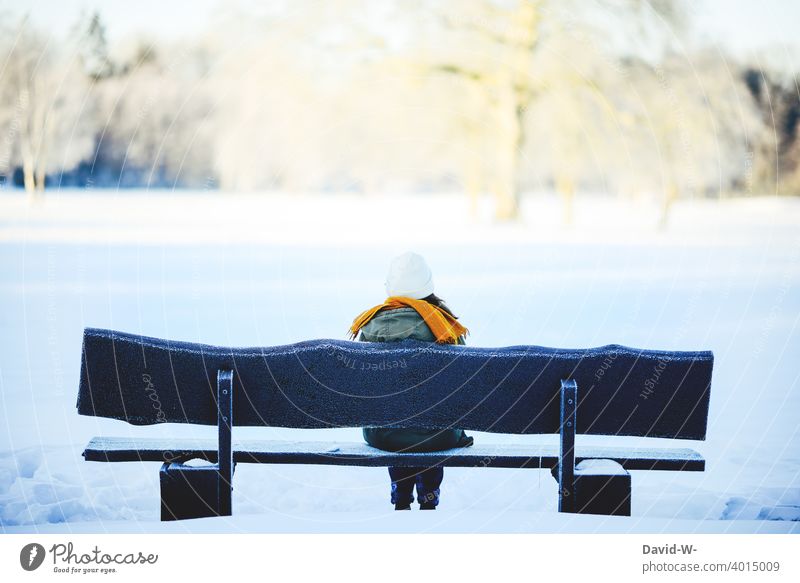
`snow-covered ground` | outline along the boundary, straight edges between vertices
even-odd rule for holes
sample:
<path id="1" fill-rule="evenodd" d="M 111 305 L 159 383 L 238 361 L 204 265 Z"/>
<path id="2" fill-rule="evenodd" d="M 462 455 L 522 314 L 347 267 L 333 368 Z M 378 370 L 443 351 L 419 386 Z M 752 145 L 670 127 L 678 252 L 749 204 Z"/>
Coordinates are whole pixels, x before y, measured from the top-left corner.
<path id="1" fill-rule="evenodd" d="M 673 444 L 694 447 L 708 459 L 705 473 L 633 472 L 633 517 L 568 523 L 556 515 L 556 484 L 546 471 L 448 468 L 437 518 L 398 521 L 388 502 L 388 478 L 383 468 L 244 465 L 236 470 L 233 521 L 202 521 L 199 530 L 257 531 L 261 514 L 266 529 L 346 531 L 431 530 L 432 526 L 514 532 L 537 530 L 759 532 L 794 529 L 800 513 L 800 438 L 798 434 L 800 338 L 800 200 L 772 198 L 677 204 L 668 231 L 657 231 L 655 206 L 579 197 L 575 225 L 563 228 L 557 199 L 547 196 L 529 197 L 520 223 L 499 227 L 486 218 L 470 219 L 464 199 L 448 195 L 398 197 L 251 195 L 215 193 L 49 192 L 44 202 L 30 207 L 19 192 L 0 195 L 0 419 L 0 527 L 15 531 L 159 531 L 157 463 L 108 464 L 83 462 L 81 448 L 95 435 L 213 436 L 215 429 L 180 426 L 132 427 L 117 421 L 79 417 L 75 412 L 82 329 L 91 326 L 220 345 L 274 345 L 321 337 L 343 338 L 353 315 L 383 299 L 383 277 L 389 257 L 410 248 L 426 255 L 434 270 L 437 289 L 471 330 L 470 344 L 488 346 L 523 344 L 581 347 L 618 343 L 644 348 L 712 349 L 716 356 L 707 442 Z M 236 428 L 236 437 L 360 440 L 358 429 L 310 431 Z M 482 442 L 555 442 L 555 436 L 524 437 L 478 434 Z"/>

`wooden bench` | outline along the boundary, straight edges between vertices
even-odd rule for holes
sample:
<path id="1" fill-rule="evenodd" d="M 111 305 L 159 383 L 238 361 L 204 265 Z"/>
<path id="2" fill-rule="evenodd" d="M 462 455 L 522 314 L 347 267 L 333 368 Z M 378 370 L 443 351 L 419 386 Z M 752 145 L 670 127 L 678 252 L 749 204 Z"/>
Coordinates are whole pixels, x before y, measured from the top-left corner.
<path id="1" fill-rule="evenodd" d="M 624 447 L 605 447 L 576 445 L 576 434 L 703 440 L 706 434 L 713 356 L 710 351 L 678 352 L 638 350 L 616 345 L 588 349 L 568 350 L 529 346 L 483 348 L 404 341 L 399 343 L 366 343 L 316 339 L 286 346 L 258 348 L 227 348 L 159 339 L 88 327 L 84 333 L 78 407 L 79 414 L 117 419 L 136 425 L 182 423 L 218 426 L 218 440 L 94 437 L 83 452 L 85 460 L 98 462 L 161 461 L 161 520 L 232 514 L 232 479 L 236 463 L 309 464 L 364 466 L 531 468 L 551 469 L 559 485 L 559 511 L 630 516 L 631 470 L 704 471 L 705 459 L 692 449 Z M 462 428 L 468 430 L 508 434 L 560 434 L 558 446 L 486 445 L 478 437 L 473 447 L 429 453 L 389 453 L 361 443 L 343 443 L 232 439 L 233 425 L 294 428 L 373 427 Z M 197 457 L 211 463 L 201 467 L 184 463 Z"/>

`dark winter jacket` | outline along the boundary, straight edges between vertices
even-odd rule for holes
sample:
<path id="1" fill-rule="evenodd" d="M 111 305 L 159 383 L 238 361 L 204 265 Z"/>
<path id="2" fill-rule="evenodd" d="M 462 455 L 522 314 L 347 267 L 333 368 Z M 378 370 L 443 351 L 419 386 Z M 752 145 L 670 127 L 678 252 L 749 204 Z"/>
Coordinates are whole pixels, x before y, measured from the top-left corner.
<path id="1" fill-rule="evenodd" d="M 365 441 L 374 447 L 389 451 L 418 452 L 443 450 L 453 448 L 473 445 L 473 438 L 468 436 L 460 429 L 448 429 L 444 430 L 420 429 L 364 428 L 363 433 Z M 360 340 L 371 342 L 389 342 L 407 339 L 434 342 L 435 338 L 421 316 L 412 308 L 399 308 L 380 312 L 361 329 Z"/>

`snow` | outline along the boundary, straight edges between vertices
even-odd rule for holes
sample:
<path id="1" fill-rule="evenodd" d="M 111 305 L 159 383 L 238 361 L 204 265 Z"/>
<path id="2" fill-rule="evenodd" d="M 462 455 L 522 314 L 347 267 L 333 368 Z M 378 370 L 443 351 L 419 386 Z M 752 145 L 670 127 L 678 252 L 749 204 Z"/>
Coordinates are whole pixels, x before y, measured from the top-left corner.
<path id="1" fill-rule="evenodd" d="M 789 521 L 800 522 L 800 507 L 796 506 L 777 506 L 772 508 L 766 507 L 761 511 L 757 517 L 760 520 L 766 520 Z"/>
<path id="2" fill-rule="evenodd" d="M 396 454 L 371 447 L 364 442 L 350 442 L 294 440 L 244 440 L 234 439 L 231 445 L 235 453 L 242 452 L 254 456 L 277 458 L 291 456 L 325 456 L 329 458 L 343 458 L 357 465 L 370 465 L 369 461 L 379 457 L 390 457 Z M 177 452 L 192 452 L 200 457 L 207 457 L 218 449 L 217 440 L 185 439 L 176 438 L 160 439 L 146 438 L 130 439 L 115 437 L 98 437 L 92 439 L 86 447 L 87 458 L 93 461 L 111 455 L 116 461 L 135 460 L 163 461 L 166 454 Z M 546 467 L 560 457 L 558 444 L 493 444 L 478 443 L 466 449 L 461 448 L 431 452 L 416 453 L 416 460 L 427 458 L 438 460 L 444 458 L 469 458 L 486 466 L 496 467 L 511 467 L 522 462 L 529 468 L 532 458 L 541 458 L 537 461 Z M 688 448 L 655 448 L 603 447 L 579 445 L 575 451 L 576 458 L 589 457 L 601 459 L 582 460 L 576 467 L 586 471 L 605 471 L 618 467 L 613 460 L 624 460 L 650 468 L 657 460 L 682 464 L 704 461 L 698 453 Z M 205 456 L 197 452 L 208 452 Z"/>
<path id="3" fill-rule="evenodd" d="M 162 523 L 150 521 L 115 521 L 75 522 L 63 524 L 43 524 L 7 527 L 7 533 L 120 533 L 147 533 L 151 532 L 180 534 L 189 533 L 203 534 L 226 533 L 380 533 L 484 533 L 629 534 L 633 533 L 730 534 L 750 533 L 773 534 L 800 533 L 800 523 L 775 520 L 741 520 L 731 521 L 630 517 L 566 514 L 552 512 L 521 511 L 512 507 L 495 510 L 472 509 L 468 511 L 406 512 L 395 512 L 390 508 L 382 511 L 366 512 L 357 508 L 336 512 L 240 514 L 229 517 L 205 518 Z"/>
<path id="4" fill-rule="evenodd" d="M 575 466 L 576 473 L 582 475 L 611 475 L 626 474 L 625 470 L 615 461 L 606 459 L 592 459 L 588 460 L 583 460 Z"/>
<path id="5" fill-rule="evenodd" d="M 269 194 L 98 192 L 50 192 L 42 203 L 30 207 L 19 192 L 0 195 L 0 397 L 0 527 L 18 532 L 158 531 L 175 527 L 158 523 L 158 463 L 86 463 L 79 454 L 93 436 L 214 438 L 214 428 L 178 426 L 133 427 L 117 421 L 80 417 L 75 412 L 82 329 L 91 326 L 214 345 L 269 346 L 315 338 L 342 337 L 355 314 L 381 300 L 383 276 L 389 257 L 411 248 L 425 255 L 432 266 L 437 289 L 471 330 L 470 345 L 583 347 L 617 344 L 649 349 L 714 350 L 715 360 L 707 442 L 625 440 L 635 446 L 691 447 L 707 458 L 706 472 L 633 472 L 632 519 L 584 517 L 578 528 L 666 531 L 760 532 L 796 523 L 800 506 L 800 441 L 797 422 L 800 295 L 800 200 L 775 198 L 677 203 L 666 233 L 656 230 L 657 209 L 598 197 L 578 199 L 575 225 L 562 227 L 557 199 L 544 195 L 529 198 L 521 222 L 508 226 L 495 225 L 482 207 L 479 219 L 469 218 L 462 197 L 410 195 L 402 198 Z M 239 465 L 234 482 L 235 517 L 221 521 L 190 521 L 201 531 L 271 528 L 313 532 L 327 527 L 339 531 L 422 531 L 434 525 L 473 532 L 485 524 L 498 531 L 570 528 L 556 512 L 556 484 L 546 470 L 447 468 L 436 523 L 391 514 L 385 468 L 310 466 Z M 359 429 L 309 430 L 235 428 L 234 438 L 360 442 Z M 555 446 L 556 437 L 476 434 L 476 443 Z M 578 444 L 620 446 L 619 440 L 579 436 Z"/>

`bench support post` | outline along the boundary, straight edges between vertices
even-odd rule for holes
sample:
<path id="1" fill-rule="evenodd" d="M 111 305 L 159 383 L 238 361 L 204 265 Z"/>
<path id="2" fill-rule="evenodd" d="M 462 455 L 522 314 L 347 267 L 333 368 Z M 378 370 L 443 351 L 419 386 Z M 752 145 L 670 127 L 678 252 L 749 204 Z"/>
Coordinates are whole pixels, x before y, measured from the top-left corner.
<path id="1" fill-rule="evenodd" d="M 551 470 L 559 485 L 559 512 L 627 516 L 631 514 L 631 476 L 620 464 L 612 460 L 594 459 L 585 459 L 575 466 L 575 451 L 577 388 L 575 380 L 562 380 L 561 386 L 560 415 L 560 452 L 558 465 Z"/>
<path id="2" fill-rule="evenodd" d="M 161 501 L 161 520 L 165 521 L 216 516 L 230 516 L 232 512 L 232 477 L 235 468 L 232 453 L 233 371 L 219 370 L 217 376 L 218 441 L 217 464 L 202 466 L 188 466 L 183 463 L 169 461 L 164 463 L 160 471 Z"/>
<path id="3" fill-rule="evenodd" d="M 561 380 L 560 409 L 560 450 L 558 470 L 559 496 L 559 512 L 568 512 L 573 513 L 577 511 L 575 496 L 575 450 L 577 387 L 575 380 Z"/>
<path id="4" fill-rule="evenodd" d="M 218 497 L 219 516 L 230 516 L 232 512 L 232 486 L 233 466 L 232 443 L 232 424 L 233 408 L 232 404 L 233 390 L 233 372 L 228 370 L 218 370 L 217 382 L 218 426 Z"/>

